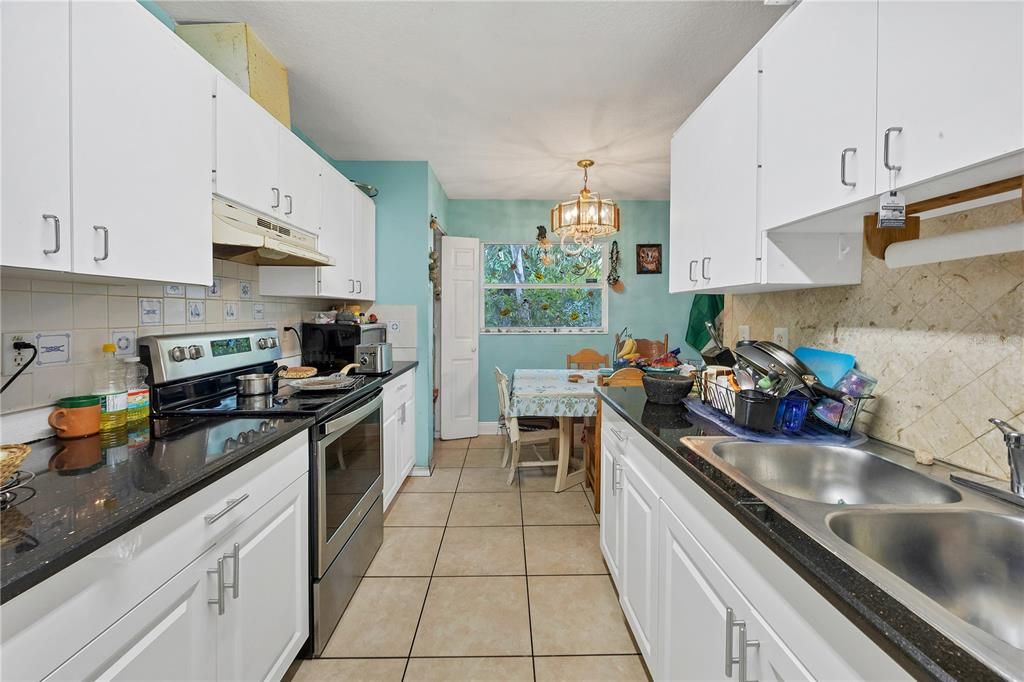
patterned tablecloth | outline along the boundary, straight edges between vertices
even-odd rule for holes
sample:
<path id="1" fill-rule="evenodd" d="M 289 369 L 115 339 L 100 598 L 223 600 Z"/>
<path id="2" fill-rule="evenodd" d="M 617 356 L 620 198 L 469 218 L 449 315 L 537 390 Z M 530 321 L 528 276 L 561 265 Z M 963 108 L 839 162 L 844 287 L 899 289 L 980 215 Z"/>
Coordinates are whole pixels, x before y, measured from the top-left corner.
<path id="1" fill-rule="evenodd" d="M 595 392 L 597 370 L 531 369 L 518 369 L 513 372 L 512 388 L 510 398 L 510 411 L 513 416 L 587 417 L 595 416 L 597 409 L 597 398 Z M 572 374 L 583 375 L 583 380 L 571 383 L 568 378 Z"/>

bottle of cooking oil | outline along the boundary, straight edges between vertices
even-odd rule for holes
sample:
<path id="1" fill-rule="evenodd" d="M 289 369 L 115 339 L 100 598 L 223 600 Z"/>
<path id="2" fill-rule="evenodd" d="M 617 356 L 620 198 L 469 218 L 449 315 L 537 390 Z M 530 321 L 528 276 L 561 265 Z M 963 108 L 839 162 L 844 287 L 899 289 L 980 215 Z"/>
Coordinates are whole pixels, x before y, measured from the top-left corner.
<path id="1" fill-rule="evenodd" d="M 127 422 L 131 424 L 148 420 L 150 409 L 150 389 L 146 382 L 148 368 L 142 364 L 138 356 L 124 358 L 125 378 L 127 393 Z"/>
<path id="2" fill-rule="evenodd" d="M 125 380 L 125 367 L 115 356 L 116 348 L 114 344 L 109 343 L 102 346 L 103 360 L 97 367 L 95 371 L 95 393 L 101 400 L 100 433 L 118 429 L 124 429 L 127 422 L 127 407 L 128 397 Z"/>

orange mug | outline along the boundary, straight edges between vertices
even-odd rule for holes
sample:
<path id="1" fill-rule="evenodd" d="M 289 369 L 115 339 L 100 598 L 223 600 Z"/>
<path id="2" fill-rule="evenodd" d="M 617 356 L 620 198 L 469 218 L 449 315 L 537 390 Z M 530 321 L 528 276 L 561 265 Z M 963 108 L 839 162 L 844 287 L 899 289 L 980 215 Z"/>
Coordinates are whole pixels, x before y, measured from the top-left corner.
<path id="1" fill-rule="evenodd" d="M 48 423 L 57 433 L 58 438 L 67 439 L 80 438 L 93 435 L 99 432 L 101 409 L 99 396 L 76 396 L 60 399 L 57 403 L 57 408 L 48 416 Z"/>

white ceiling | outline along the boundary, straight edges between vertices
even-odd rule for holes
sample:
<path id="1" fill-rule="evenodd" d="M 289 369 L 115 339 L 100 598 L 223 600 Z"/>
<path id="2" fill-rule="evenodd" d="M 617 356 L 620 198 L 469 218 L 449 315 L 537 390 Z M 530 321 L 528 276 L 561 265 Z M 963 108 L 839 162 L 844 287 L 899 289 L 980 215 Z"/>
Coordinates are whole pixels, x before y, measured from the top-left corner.
<path id="1" fill-rule="evenodd" d="M 590 186 L 605 196 L 617 199 L 668 199 L 669 184 L 669 143 L 672 132 L 785 10 L 755 2 L 431 2 L 175 1 L 161 3 L 177 21 L 246 21 L 289 71 L 293 122 L 334 158 L 364 160 L 428 160 L 451 198 L 558 199 L 574 195 L 582 181 L 575 160 L 586 157 L 597 160 Z"/>

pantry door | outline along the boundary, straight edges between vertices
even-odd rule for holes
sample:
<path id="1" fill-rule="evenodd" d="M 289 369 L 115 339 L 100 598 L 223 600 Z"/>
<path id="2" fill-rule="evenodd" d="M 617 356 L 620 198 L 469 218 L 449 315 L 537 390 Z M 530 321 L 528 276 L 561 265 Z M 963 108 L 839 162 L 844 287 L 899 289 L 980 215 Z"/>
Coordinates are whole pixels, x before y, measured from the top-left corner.
<path id="1" fill-rule="evenodd" d="M 441 410 L 440 434 L 443 440 L 478 436 L 478 390 L 479 368 L 478 364 L 480 273 L 480 241 L 474 238 L 444 236 L 442 240 L 441 277 L 441 362 L 440 392 Z"/>

